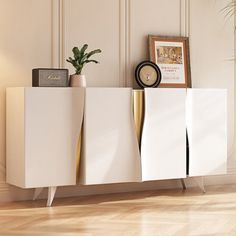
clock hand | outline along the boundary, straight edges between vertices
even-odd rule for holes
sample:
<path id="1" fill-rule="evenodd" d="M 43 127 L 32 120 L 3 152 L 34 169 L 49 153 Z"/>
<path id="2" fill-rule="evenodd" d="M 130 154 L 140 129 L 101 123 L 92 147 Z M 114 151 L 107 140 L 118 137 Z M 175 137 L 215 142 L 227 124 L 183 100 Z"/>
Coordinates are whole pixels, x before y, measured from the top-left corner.
<path id="1" fill-rule="evenodd" d="M 142 74 L 144 78 L 146 78 L 147 81 L 149 81 L 153 76 L 155 72 L 149 73 L 141 72 L 141 74 Z"/>

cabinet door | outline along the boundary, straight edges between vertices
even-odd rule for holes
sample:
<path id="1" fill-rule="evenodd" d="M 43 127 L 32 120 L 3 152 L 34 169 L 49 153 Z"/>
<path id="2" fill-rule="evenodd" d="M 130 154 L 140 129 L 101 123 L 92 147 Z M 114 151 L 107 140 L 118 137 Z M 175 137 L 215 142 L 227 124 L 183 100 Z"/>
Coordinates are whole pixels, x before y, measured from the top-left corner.
<path id="1" fill-rule="evenodd" d="M 83 150 L 83 154 L 80 172 L 80 179 L 82 184 L 99 184 L 123 182 L 132 182 L 140 180 L 140 158 L 138 144 L 134 128 L 133 114 L 132 109 L 132 90 L 128 88 L 86 88 L 85 105 L 84 129 Z"/>
<path id="2" fill-rule="evenodd" d="M 145 116 L 143 130 L 141 149 L 142 169 L 142 178 L 144 181 L 151 180 L 167 179 L 182 178 L 186 176 L 186 134 L 185 111 L 185 107 L 186 89 L 166 89 L 145 89 Z"/>
<path id="3" fill-rule="evenodd" d="M 26 187 L 37 187 L 54 186 L 71 185 L 76 184 L 76 154 L 77 144 L 80 132 L 83 114 L 83 97 L 84 93 L 83 89 L 75 88 L 26 88 L 25 91 L 25 169 Z"/>
<path id="4" fill-rule="evenodd" d="M 226 111 L 227 103 L 226 99 L 227 94 L 225 89 L 187 89 L 187 127 L 189 143 L 189 175 L 193 176 L 214 175 L 226 173 L 227 155 L 227 115 Z"/>

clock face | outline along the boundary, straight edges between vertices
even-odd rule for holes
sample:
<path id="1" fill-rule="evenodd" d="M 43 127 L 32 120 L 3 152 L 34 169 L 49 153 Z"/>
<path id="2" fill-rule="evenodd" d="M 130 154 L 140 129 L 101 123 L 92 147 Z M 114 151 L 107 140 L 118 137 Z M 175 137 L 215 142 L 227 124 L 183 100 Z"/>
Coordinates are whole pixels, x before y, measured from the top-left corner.
<path id="1" fill-rule="evenodd" d="M 141 62 L 136 68 L 135 73 L 135 77 L 138 84 L 142 87 L 156 87 L 160 84 L 161 80 L 161 72 L 158 66 L 152 62 L 148 61 L 143 61 L 145 62 Z"/>
<path id="2" fill-rule="evenodd" d="M 151 66 L 150 65 L 146 65 L 141 68 L 139 73 L 140 79 L 143 83 L 144 84 L 148 85 L 146 86 L 151 86 L 156 83 L 157 79 L 158 79 L 158 75 L 156 70 Z"/>

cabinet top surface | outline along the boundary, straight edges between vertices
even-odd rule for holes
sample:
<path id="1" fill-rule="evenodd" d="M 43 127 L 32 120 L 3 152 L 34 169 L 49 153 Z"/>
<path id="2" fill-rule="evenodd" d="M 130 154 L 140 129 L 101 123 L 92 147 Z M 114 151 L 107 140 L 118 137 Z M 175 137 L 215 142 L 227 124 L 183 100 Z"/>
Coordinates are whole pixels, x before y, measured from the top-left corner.
<path id="1" fill-rule="evenodd" d="M 105 89 L 114 90 L 126 90 L 143 91 L 143 90 L 144 89 L 134 89 L 130 87 L 88 87 L 84 88 L 80 87 L 7 87 L 6 90 L 16 89 L 20 90 L 24 89 L 37 90 L 74 90 L 79 89 L 92 90 L 107 90 Z M 226 88 L 145 88 L 144 90 L 197 90 L 195 91 L 205 90 L 203 91 L 211 90 L 215 90 L 215 91 L 219 90 L 223 91 L 222 90 L 228 91 L 227 90 Z"/>

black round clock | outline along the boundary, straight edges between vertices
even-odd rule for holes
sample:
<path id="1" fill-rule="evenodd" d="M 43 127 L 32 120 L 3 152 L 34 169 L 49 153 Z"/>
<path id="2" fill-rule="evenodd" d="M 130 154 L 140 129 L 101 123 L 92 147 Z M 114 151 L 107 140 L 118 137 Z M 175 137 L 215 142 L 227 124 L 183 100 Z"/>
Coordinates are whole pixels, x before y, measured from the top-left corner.
<path id="1" fill-rule="evenodd" d="M 148 87 L 158 87 L 161 81 L 161 72 L 158 66 L 154 63 L 150 61 L 144 61 L 140 63 L 139 63 L 135 70 L 135 78 L 139 86 L 143 88 Z"/>

